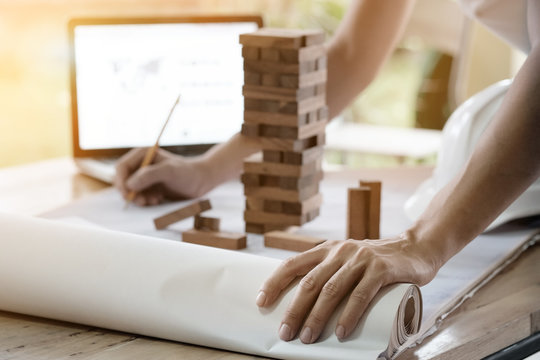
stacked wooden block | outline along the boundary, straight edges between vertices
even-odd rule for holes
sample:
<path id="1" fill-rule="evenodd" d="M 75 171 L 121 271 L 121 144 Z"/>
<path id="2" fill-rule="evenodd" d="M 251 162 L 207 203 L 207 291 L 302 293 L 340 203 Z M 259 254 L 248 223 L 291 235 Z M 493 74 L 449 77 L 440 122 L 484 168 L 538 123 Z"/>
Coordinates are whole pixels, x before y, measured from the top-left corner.
<path id="1" fill-rule="evenodd" d="M 253 33 L 240 35 L 240 42 L 243 46 L 244 70 L 245 75 L 243 91 L 245 102 L 244 123 L 242 129 L 244 135 L 259 138 L 263 151 L 246 160 L 242 177 L 245 188 L 246 206 L 244 217 L 246 224 L 246 232 L 259 233 L 275 230 L 280 230 L 293 225 L 302 225 L 318 216 L 322 198 L 319 192 L 319 183 L 322 178 L 321 163 L 325 138 L 324 133 L 328 117 L 326 102 L 326 56 L 323 44 L 324 35 L 321 31 L 304 30 L 272 29 L 266 28 Z"/>

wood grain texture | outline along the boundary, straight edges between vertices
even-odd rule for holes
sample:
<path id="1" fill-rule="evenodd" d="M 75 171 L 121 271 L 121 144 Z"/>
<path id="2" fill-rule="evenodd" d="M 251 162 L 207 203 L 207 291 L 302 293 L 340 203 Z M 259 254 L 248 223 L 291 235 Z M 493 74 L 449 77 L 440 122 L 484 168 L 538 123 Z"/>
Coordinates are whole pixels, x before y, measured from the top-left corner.
<path id="1" fill-rule="evenodd" d="M 298 127 L 278 126 L 262 124 L 254 124 L 246 123 L 242 124 L 242 134 L 249 137 L 259 137 L 278 138 L 292 140 L 303 140 L 324 133 L 327 124 L 327 120 L 320 120 L 320 121 L 311 123 Z"/>
<path id="2" fill-rule="evenodd" d="M 223 232 L 206 231 L 202 230 L 192 229 L 182 233 L 182 241 L 189 243 L 231 250 L 237 250 L 245 248 L 247 243 L 246 234 Z"/>
<path id="3" fill-rule="evenodd" d="M 313 185 L 304 187 L 304 188 L 297 190 L 288 190 L 280 188 L 272 187 L 258 186 L 254 187 L 244 186 L 244 195 L 247 197 L 255 197 L 268 199 L 275 200 L 295 202 L 296 201 L 303 201 L 318 193 L 319 189 L 319 183 Z"/>
<path id="4" fill-rule="evenodd" d="M 319 238 L 298 234 L 291 233 L 283 231 L 272 231 L 264 234 L 264 246 L 269 247 L 283 249 L 293 251 L 301 252 L 306 251 L 324 242 L 326 240 Z"/>
<path id="5" fill-rule="evenodd" d="M 269 199 L 252 197 L 246 197 L 246 210 L 258 211 L 272 213 L 278 213 L 294 215 L 300 215 L 308 213 L 319 208 L 322 204 L 322 194 L 318 193 L 303 201 L 299 201 L 295 202 Z"/>
<path id="6" fill-rule="evenodd" d="M 366 181 L 362 180 L 360 183 L 360 187 L 369 187 L 371 191 L 370 192 L 369 208 L 368 221 L 368 232 L 367 237 L 370 239 L 379 239 L 380 235 L 380 229 L 381 207 L 381 199 L 382 183 L 379 181 Z"/>
<path id="7" fill-rule="evenodd" d="M 322 146 L 308 149 L 301 152 L 287 152 L 275 150 L 263 150 L 263 161 L 268 162 L 273 162 L 289 164 L 300 165 L 308 163 L 316 160 L 322 158 L 324 150 Z"/>
<path id="8" fill-rule="evenodd" d="M 318 183 L 322 180 L 324 175 L 322 171 L 302 177 L 290 177 L 267 175 L 244 173 L 241 176 L 241 181 L 245 186 L 252 187 L 262 186 L 267 187 L 274 187 L 289 190 L 299 190 L 305 187 Z"/>
<path id="9" fill-rule="evenodd" d="M 177 210 L 170 212 L 159 217 L 154 219 L 154 224 L 156 229 L 163 229 L 172 224 L 196 215 L 207 210 L 211 209 L 211 205 L 209 200 L 205 199 L 206 200 L 200 200 L 192 203 Z"/>
<path id="10" fill-rule="evenodd" d="M 258 224 L 256 223 L 268 224 L 285 225 L 289 226 L 296 225 L 302 225 L 316 218 L 319 214 L 319 207 L 307 213 L 299 215 L 292 214 L 272 213 L 262 211 L 250 210 L 244 210 L 244 218 L 247 223 Z"/>
<path id="11" fill-rule="evenodd" d="M 260 140 L 261 148 L 264 150 L 273 150 L 290 151 L 299 152 L 303 151 L 312 147 L 321 146 L 325 144 L 325 133 L 322 133 L 303 139 L 294 140 L 290 139 L 286 139 L 274 137 L 261 137 Z"/>
<path id="12" fill-rule="evenodd" d="M 347 209 L 347 238 L 350 239 L 362 240 L 368 238 L 368 223 L 370 192 L 370 187 L 363 187 L 359 188 L 348 188 Z"/>
<path id="13" fill-rule="evenodd" d="M 321 170 L 322 159 L 317 157 L 314 161 L 302 165 L 286 164 L 282 163 L 266 162 L 263 161 L 261 152 L 249 157 L 243 162 L 243 169 L 244 173 L 279 176 L 290 177 L 302 177 L 311 175 Z"/>
<path id="14" fill-rule="evenodd" d="M 194 228 L 198 230 L 202 230 L 213 231 L 217 232 L 220 231 L 220 220 L 219 218 L 211 217 L 206 217 L 198 215 L 195 215 L 194 220 Z"/>
<path id="15" fill-rule="evenodd" d="M 326 95 L 326 84 L 323 83 L 312 86 L 303 88 L 287 88 L 267 86 L 257 85 L 243 85 L 243 96 L 247 98 L 284 101 L 291 102 L 296 102 L 310 98 L 319 95 Z"/>
<path id="16" fill-rule="evenodd" d="M 324 42 L 325 36 L 323 32 L 319 30 L 286 29 L 276 28 L 263 28 L 254 32 L 240 35 L 240 43 L 245 46 L 281 48 L 288 49 L 296 49 L 308 46 L 319 45 Z"/>

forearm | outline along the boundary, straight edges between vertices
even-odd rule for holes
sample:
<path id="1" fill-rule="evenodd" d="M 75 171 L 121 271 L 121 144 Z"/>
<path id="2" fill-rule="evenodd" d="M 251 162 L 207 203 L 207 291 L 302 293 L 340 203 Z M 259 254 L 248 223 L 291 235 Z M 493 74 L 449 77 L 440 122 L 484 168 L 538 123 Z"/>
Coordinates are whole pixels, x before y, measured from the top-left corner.
<path id="1" fill-rule="evenodd" d="M 261 150 L 260 144 L 256 139 L 245 136 L 238 132 L 226 142 L 217 145 L 213 147 L 200 158 L 201 162 L 206 169 L 208 176 L 210 189 L 224 182 L 232 179 L 236 177 L 241 173 L 242 169 L 243 160 L 247 157 Z"/>
<path id="2" fill-rule="evenodd" d="M 540 93 L 540 46 L 535 46 L 524 65 L 516 77 L 500 109 L 479 142 L 465 169 L 438 194 L 412 229 L 413 237 L 430 242 L 429 246 L 438 254 L 440 265 L 445 262 L 479 234 L 533 182 L 537 179 L 540 174 Z"/>
<path id="3" fill-rule="evenodd" d="M 413 0 L 402 0 L 398 1 L 388 0 L 356 0 L 350 6 L 334 37 L 328 46 L 328 66 L 327 99 L 331 119 L 339 114 L 373 79 L 384 62 L 391 54 L 402 34 L 414 4 Z"/>

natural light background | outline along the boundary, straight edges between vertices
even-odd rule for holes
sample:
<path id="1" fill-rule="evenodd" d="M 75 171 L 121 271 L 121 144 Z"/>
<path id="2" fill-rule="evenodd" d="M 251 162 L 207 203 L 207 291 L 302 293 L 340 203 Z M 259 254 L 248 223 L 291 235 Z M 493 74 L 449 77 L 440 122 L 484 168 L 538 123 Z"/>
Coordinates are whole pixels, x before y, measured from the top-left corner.
<path id="1" fill-rule="evenodd" d="M 167 16 L 237 14 L 262 14 L 266 25 L 273 26 L 311 28 L 322 28 L 331 36 L 346 9 L 349 0 L 255 0 L 248 1 L 228 0 L 0 0 L 0 168 L 50 158 L 71 155 L 67 23 L 71 17 L 94 16 Z M 427 51 L 422 51 L 422 42 L 408 39 L 386 65 L 378 79 L 355 103 L 345 114 L 348 121 L 411 127 L 415 125 L 416 101 L 419 87 L 433 57 Z"/>

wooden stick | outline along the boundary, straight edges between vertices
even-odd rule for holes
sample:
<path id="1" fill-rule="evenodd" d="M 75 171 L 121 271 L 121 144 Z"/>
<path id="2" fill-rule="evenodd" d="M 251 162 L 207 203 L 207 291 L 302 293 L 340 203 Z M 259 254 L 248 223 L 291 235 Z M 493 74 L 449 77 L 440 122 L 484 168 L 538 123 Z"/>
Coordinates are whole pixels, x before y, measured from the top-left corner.
<path id="1" fill-rule="evenodd" d="M 157 150 L 159 146 L 159 142 L 162 135 L 175 109 L 179 102 L 180 98 L 180 93 L 175 102 L 171 108 L 164 124 L 163 125 L 154 145 L 148 149 L 143 160 L 139 169 L 141 169 L 149 165 L 154 157 Z M 128 194 L 124 208 L 125 210 L 136 196 L 136 192 L 131 190 Z"/>

